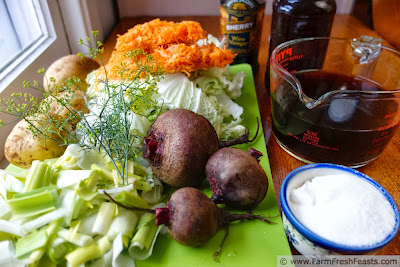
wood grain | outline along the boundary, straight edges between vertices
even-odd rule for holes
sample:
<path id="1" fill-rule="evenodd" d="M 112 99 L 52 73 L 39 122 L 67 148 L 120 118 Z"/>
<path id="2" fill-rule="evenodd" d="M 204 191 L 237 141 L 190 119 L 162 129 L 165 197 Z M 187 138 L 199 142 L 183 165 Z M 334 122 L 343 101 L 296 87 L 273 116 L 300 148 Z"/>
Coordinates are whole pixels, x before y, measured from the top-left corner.
<path id="1" fill-rule="evenodd" d="M 276 196 L 279 201 L 279 193 L 282 182 L 288 173 L 294 169 L 305 164 L 286 153 L 277 143 L 271 132 L 270 103 L 268 92 L 265 87 L 264 76 L 265 74 L 268 50 L 268 38 L 270 30 L 271 16 L 265 16 L 264 20 L 262 37 L 258 60 L 260 67 L 257 73 L 254 73 L 258 100 L 268 154 Z M 399 207 L 400 204 L 400 131 L 398 131 L 391 142 L 379 158 L 358 170 L 368 175 L 382 185 L 392 196 Z M 376 32 L 368 28 L 355 18 L 349 15 L 336 15 L 333 26 L 331 36 L 336 37 L 352 38 L 362 35 L 368 35 L 376 37 L 380 37 Z M 105 51 L 103 59 L 107 61 L 115 45 L 118 34 L 123 34 L 130 28 L 139 23 L 149 21 L 155 17 L 139 17 L 135 18 L 123 18 L 120 22 L 104 45 Z M 190 17 L 167 17 L 161 18 L 172 21 L 193 20 L 200 22 L 204 29 L 215 36 L 219 36 L 219 17 L 195 16 Z M 400 234 L 398 234 L 394 241 L 377 253 L 381 255 L 400 255 Z M 294 248 L 292 253 L 297 254 Z M 389 45 L 385 40 L 384 45 Z"/>

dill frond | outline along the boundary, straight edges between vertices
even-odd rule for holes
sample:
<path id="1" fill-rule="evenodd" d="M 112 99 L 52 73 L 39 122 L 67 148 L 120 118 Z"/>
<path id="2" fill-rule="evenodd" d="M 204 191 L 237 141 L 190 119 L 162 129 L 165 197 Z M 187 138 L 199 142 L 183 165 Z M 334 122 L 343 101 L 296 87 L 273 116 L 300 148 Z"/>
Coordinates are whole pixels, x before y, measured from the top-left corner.
<path id="1" fill-rule="evenodd" d="M 157 83 L 162 79 L 163 71 L 151 55 L 140 49 L 127 52 L 125 56 L 131 60 L 136 68 L 129 68 L 121 64 L 118 70 L 120 77 L 119 81 L 108 81 L 105 66 L 100 55 L 103 50 L 102 43 L 96 40 L 98 32 L 94 31 L 92 37 L 86 39 L 87 42 L 80 40 L 79 45 L 87 46 L 91 57 L 100 59 L 105 74 L 100 82 L 102 88 L 96 97 L 90 98 L 88 94 L 74 90 L 81 81 L 75 77 L 63 84 L 62 94 L 57 91 L 45 91 L 36 80 L 33 84 L 24 81 L 24 87 L 39 90 L 43 93 L 44 99 L 41 101 L 29 94 L 15 93 L 10 100 L 0 99 L 0 112 L 13 115 L 19 119 L 23 119 L 28 122 L 28 130 L 43 143 L 50 139 L 58 142 L 62 145 L 78 144 L 85 150 L 92 149 L 103 152 L 109 156 L 123 182 L 126 183 L 127 171 L 126 167 L 129 160 L 134 159 L 141 153 L 142 136 L 138 135 L 133 128 L 132 113 L 142 116 L 148 116 L 152 111 L 159 110 L 158 102 L 154 100 L 154 96 L 157 92 Z M 41 69 L 37 72 L 44 74 L 45 69 Z M 0 126 L 7 124 L 0 121 Z M 91 43 L 97 44 L 92 48 Z"/>

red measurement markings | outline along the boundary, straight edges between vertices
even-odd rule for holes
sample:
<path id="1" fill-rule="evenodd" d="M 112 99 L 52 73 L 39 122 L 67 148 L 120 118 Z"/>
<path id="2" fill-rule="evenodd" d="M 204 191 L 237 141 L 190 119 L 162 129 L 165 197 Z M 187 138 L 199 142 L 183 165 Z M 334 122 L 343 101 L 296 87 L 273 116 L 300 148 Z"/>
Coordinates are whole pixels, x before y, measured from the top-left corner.
<path id="1" fill-rule="evenodd" d="M 320 139 L 317 132 L 316 132 L 308 130 L 304 133 L 303 132 L 302 138 L 299 137 L 290 133 L 288 133 L 288 134 L 297 140 L 302 142 L 319 148 L 337 151 L 340 149 L 336 147 L 333 147 L 319 144 Z"/>

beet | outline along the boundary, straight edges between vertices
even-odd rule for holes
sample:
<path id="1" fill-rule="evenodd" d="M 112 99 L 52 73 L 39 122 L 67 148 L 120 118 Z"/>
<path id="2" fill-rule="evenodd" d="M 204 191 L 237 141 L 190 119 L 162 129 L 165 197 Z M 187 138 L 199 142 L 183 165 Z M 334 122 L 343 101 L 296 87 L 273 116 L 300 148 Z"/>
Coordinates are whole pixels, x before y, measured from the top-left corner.
<path id="1" fill-rule="evenodd" d="M 211 199 L 217 204 L 224 203 L 234 208 L 243 209 L 251 209 L 258 205 L 265 197 L 268 189 L 268 179 L 265 172 L 259 163 L 258 158 L 263 155 L 258 151 L 252 148 L 248 153 L 236 148 L 226 147 L 220 149 L 209 158 L 206 167 L 206 175 L 213 193 Z"/>
<path id="2" fill-rule="evenodd" d="M 272 223 L 266 218 L 248 213 L 242 214 L 231 213 L 219 207 L 201 191 L 195 188 L 189 187 L 185 187 L 179 189 L 173 193 L 165 207 L 153 209 L 145 209 L 125 206 L 117 202 L 106 192 L 105 193 L 113 202 L 127 209 L 138 211 L 151 212 L 156 214 L 156 225 L 165 225 L 168 232 L 174 240 L 183 245 L 188 246 L 199 246 L 205 243 L 212 238 L 219 229 L 224 226 L 228 227 L 229 223 L 235 221 L 258 219 L 268 223 Z"/>
<path id="3" fill-rule="evenodd" d="M 210 156 L 219 149 L 219 140 L 214 128 L 206 118 L 189 110 L 183 109 L 174 109 L 165 112 L 159 116 L 150 128 L 143 142 L 143 154 L 144 158 L 148 159 L 155 174 L 165 183 L 173 187 L 195 186 L 200 185 L 205 178 L 205 166 Z"/>
<path id="4" fill-rule="evenodd" d="M 213 237 L 224 222 L 223 215 L 223 210 L 218 208 L 205 194 L 197 189 L 189 187 L 185 187 L 178 190 L 172 195 L 166 207 L 156 209 L 156 224 L 159 225 L 164 224 L 169 234 L 179 243 L 188 246 L 198 246 L 203 244 Z"/>

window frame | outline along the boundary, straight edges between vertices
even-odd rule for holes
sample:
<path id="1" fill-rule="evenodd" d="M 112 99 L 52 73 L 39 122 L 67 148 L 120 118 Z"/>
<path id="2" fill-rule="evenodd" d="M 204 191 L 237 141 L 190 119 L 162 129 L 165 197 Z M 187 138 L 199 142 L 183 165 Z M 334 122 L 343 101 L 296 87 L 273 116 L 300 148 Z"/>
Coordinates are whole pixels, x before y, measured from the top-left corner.
<path id="1" fill-rule="evenodd" d="M 2 92 L 15 80 L 36 61 L 39 60 L 41 55 L 52 46 L 56 45 L 62 54 L 71 52 L 68 44 L 66 35 L 61 18 L 61 14 L 57 4 L 50 0 L 33 0 L 33 4 L 36 11 L 39 23 L 43 34 L 35 43 L 31 45 L 24 51 L 0 73 L 0 93 Z M 56 55 L 56 50 L 52 52 Z"/>
<path id="2" fill-rule="evenodd" d="M 33 0 L 36 9 L 41 11 L 40 20 L 41 25 L 45 25 L 46 32 L 35 45 L 32 46 L 23 53 L 22 57 L 3 69 L 7 72 L 1 74 L 0 87 L 0 99 L 10 99 L 12 92 L 25 92 L 29 90 L 22 87 L 25 80 L 32 82 L 37 79 L 41 84 L 43 76 L 36 71 L 42 68 L 46 68 L 54 61 L 63 56 L 71 53 L 58 1 L 48 0 Z M 6 167 L 7 162 L 4 157 L 4 152 L 5 142 L 15 123 L 0 128 L 0 168 Z M 1 113 L 0 118 L 6 122 L 12 121 L 16 118 Z M 36 96 L 41 97 L 41 93 L 34 91 L 29 91 L 29 93 L 36 94 Z"/>

